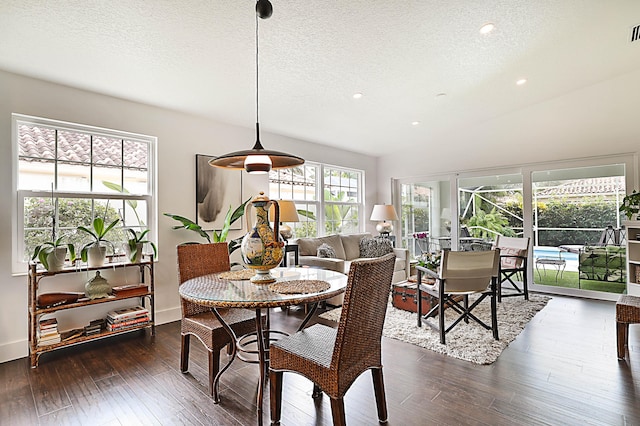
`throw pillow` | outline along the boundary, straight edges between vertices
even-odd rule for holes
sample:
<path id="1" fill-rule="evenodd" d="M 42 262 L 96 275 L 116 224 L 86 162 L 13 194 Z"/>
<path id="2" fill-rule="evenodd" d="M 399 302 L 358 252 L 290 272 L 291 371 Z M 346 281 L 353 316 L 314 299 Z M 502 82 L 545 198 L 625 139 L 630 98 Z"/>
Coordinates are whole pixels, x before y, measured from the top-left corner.
<path id="1" fill-rule="evenodd" d="M 317 252 L 317 257 L 324 258 L 337 258 L 336 253 L 333 247 L 325 243 L 323 243 L 318 247 Z"/>
<path id="2" fill-rule="evenodd" d="M 390 239 L 378 237 L 372 238 L 363 238 L 360 242 L 360 258 L 375 258 L 380 257 L 393 252 L 393 245 Z"/>
<path id="3" fill-rule="evenodd" d="M 520 268 L 523 262 L 523 259 L 515 256 L 523 256 L 526 251 L 522 249 L 510 248 L 500 248 L 501 264 L 501 269 L 515 269 Z"/>

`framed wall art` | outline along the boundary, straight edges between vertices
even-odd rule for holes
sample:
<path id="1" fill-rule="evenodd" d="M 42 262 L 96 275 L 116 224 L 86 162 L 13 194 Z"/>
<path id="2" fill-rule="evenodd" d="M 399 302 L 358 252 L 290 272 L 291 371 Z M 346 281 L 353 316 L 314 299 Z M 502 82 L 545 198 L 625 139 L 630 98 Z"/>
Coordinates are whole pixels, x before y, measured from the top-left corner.
<path id="1" fill-rule="evenodd" d="M 216 168 L 208 164 L 209 160 L 216 158 L 215 156 L 196 154 L 196 222 L 205 230 L 218 230 L 222 228 L 229 207 L 234 211 L 242 202 L 242 171 L 235 171 Z M 238 230 L 242 229 L 242 220 L 237 220 L 229 229 Z"/>

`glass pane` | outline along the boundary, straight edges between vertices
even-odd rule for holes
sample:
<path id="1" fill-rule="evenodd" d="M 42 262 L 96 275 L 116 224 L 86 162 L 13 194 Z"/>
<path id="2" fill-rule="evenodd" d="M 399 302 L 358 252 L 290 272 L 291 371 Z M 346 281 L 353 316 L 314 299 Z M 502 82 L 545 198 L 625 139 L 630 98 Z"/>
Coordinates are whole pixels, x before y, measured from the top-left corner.
<path id="1" fill-rule="evenodd" d="M 146 195 L 149 193 L 148 180 L 149 176 L 147 171 L 124 169 L 124 185 L 123 185 L 125 192 L 133 194 Z"/>
<path id="2" fill-rule="evenodd" d="M 41 228 L 48 229 L 50 234 L 49 239 L 51 238 L 51 232 L 53 224 L 53 216 L 55 209 L 55 201 L 50 198 L 38 197 L 25 197 L 24 202 L 24 225 L 25 229 Z"/>
<path id="3" fill-rule="evenodd" d="M 35 247 L 47 241 L 51 241 L 52 237 L 51 230 L 39 229 L 25 229 L 24 233 L 25 237 L 24 246 L 25 247 L 22 261 L 26 261 L 30 260 L 33 253 Z"/>
<path id="4" fill-rule="evenodd" d="M 149 148 L 147 142 L 135 141 L 125 139 L 123 146 L 123 155 L 124 157 L 123 162 L 125 167 L 131 168 L 148 169 L 148 164 Z"/>
<path id="5" fill-rule="evenodd" d="M 496 175 L 459 179 L 459 189 L 460 221 L 461 237 L 467 238 L 471 237 L 484 240 L 488 242 L 494 241 L 497 235 L 510 236 L 523 236 L 522 187 L 522 176 L 518 173 L 508 175 Z"/>
<path id="6" fill-rule="evenodd" d="M 302 175 L 300 184 L 303 188 L 303 195 L 302 199 L 309 201 L 317 201 L 317 193 L 316 182 L 317 167 L 313 166 L 304 166 L 304 174 Z"/>
<path id="7" fill-rule="evenodd" d="M 95 136 L 93 143 L 93 163 L 98 164 L 116 166 L 122 166 L 122 142 L 120 139 L 103 137 L 104 136 Z"/>
<path id="8" fill-rule="evenodd" d="M 121 214 L 124 208 L 124 200 L 106 200 L 98 199 L 94 201 L 94 217 L 100 217 L 104 219 L 105 227 L 106 227 L 116 219 L 121 219 Z M 125 235 L 122 227 L 122 223 L 121 221 L 104 237 L 113 243 L 125 241 Z"/>
<path id="9" fill-rule="evenodd" d="M 348 233 L 353 226 L 358 224 L 358 205 L 353 205 L 326 203 L 325 206 L 325 235 L 336 233 Z"/>
<path id="10" fill-rule="evenodd" d="M 147 205 L 146 201 L 142 200 L 124 200 L 124 226 L 129 227 L 145 227 L 147 220 Z"/>
<path id="11" fill-rule="evenodd" d="M 24 124 L 18 125 L 18 156 L 25 157 L 51 159 L 55 159 L 55 130 L 50 128 Z"/>
<path id="12" fill-rule="evenodd" d="M 302 237 L 315 237 L 318 235 L 317 228 L 317 206 L 314 204 L 303 204 L 297 203 L 297 206 L 300 222 L 290 224 L 294 230 L 294 236 L 299 238 Z"/>
<path id="13" fill-rule="evenodd" d="M 431 188 L 426 184 L 417 183 L 415 184 L 403 184 L 401 187 L 401 200 L 402 204 L 401 213 L 401 229 L 400 233 L 402 240 L 402 246 L 408 248 L 412 257 L 414 257 L 424 252 L 431 251 L 429 237 L 435 237 L 430 229 L 430 218 Z"/>
<path id="14" fill-rule="evenodd" d="M 280 187 L 280 193 L 279 198 L 282 199 L 294 199 L 294 197 L 293 186 L 289 184 L 281 184 Z"/>
<path id="15" fill-rule="evenodd" d="M 18 189 L 37 190 L 50 190 L 54 184 L 55 180 L 55 163 L 52 161 L 25 159 L 21 158 L 18 163 Z"/>
<path id="16" fill-rule="evenodd" d="M 58 166 L 58 189 L 65 191 L 87 192 L 90 191 L 90 166 L 77 164 L 59 163 Z"/>
<path id="17" fill-rule="evenodd" d="M 82 133 L 60 130 L 58 133 L 58 143 L 57 156 L 59 161 L 65 161 L 85 163 L 90 163 L 91 159 L 91 139 L 90 135 Z"/>
<path id="18" fill-rule="evenodd" d="M 626 287 L 626 259 L 625 231 L 621 226 L 621 218 L 618 209 L 625 192 L 624 165 L 607 165 L 603 166 L 540 171 L 532 174 L 533 185 L 534 257 L 534 279 L 536 284 L 617 293 L 623 293 Z"/>
<path id="19" fill-rule="evenodd" d="M 60 198 L 58 202 L 58 225 L 62 228 L 72 230 L 79 226 L 90 227 L 93 219 L 92 206 L 93 205 L 92 200 L 80 198 Z"/>
<path id="20" fill-rule="evenodd" d="M 113 189 L 110 188 L 110 184 L 116 185 L 118 189 L 121 189 L 121 168 L 93 166 L 93 183 L 92 187 L 95 192 L 113 192 L 120 193 L 120 190 Z"/>

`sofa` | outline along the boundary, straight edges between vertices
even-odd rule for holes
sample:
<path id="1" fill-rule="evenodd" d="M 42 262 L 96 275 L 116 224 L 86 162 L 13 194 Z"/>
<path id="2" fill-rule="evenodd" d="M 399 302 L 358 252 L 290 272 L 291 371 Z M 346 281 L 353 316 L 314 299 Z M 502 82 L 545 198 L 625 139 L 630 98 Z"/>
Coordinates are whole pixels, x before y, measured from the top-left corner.
<path id="1" fill-rule="evenodd" d="M 370 233 L 361 233 L 357 234 L 343 234 L 312 238 L 298 238 L 290 241 L 290 244 L 298 244 L 299 260 L 299 265 L 302 266 L 323 268 L 343 273 L 348 274 L 350 267 L 352 261 L 363 258 L 361 255 L 361 241 L 366 238 L 368 240 L 373 238 Z M 409 275 L 409 270 L 410 266 L 408 249 L 398 248 L 392 248 L 396 256 L 395 267 L 392 282 L 397 283 L 406 280 Z M 318 257 L 318 248 L 324 244 L 332 248 L 335 253 L 335 257 Z M 328 304 L 338 306 L 342 304 L 343 295 L 339 295 L 327 301 Z"/>

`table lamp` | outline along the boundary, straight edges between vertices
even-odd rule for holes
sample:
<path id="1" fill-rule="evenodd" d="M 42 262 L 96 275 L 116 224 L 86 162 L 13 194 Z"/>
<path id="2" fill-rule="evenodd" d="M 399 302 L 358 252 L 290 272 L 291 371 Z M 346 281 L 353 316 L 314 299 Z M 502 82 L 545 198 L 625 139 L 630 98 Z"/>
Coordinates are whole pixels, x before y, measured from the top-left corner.
<path id="1" fill-rule="evenodd" d="M 375 221 L 381 221 L 377 224 L 376 229 L 380 234 L 382 236 L 389 236 L 393 229 L 393 225 L 387 221 L 399 220 L 397 214 L 393 205 L 386 205 L 374 205 L 370 220 Z"/>
<path id="2" fill-rule="evenodd" d="M 291 227 L 284 223 L 291 222 L 299 222 L 300 220 L 297 211 L 296 206 L 294 202 L 290 200 L 277 200 L 279 207 L 279 217 L 280 221 L 279 232 L 283 239 L 286 241 L 293 236 L 293 232 Z M 272 220 L 275 216 L 275 209 L 272 203 L 269 210 L 269 216 Z"/>

